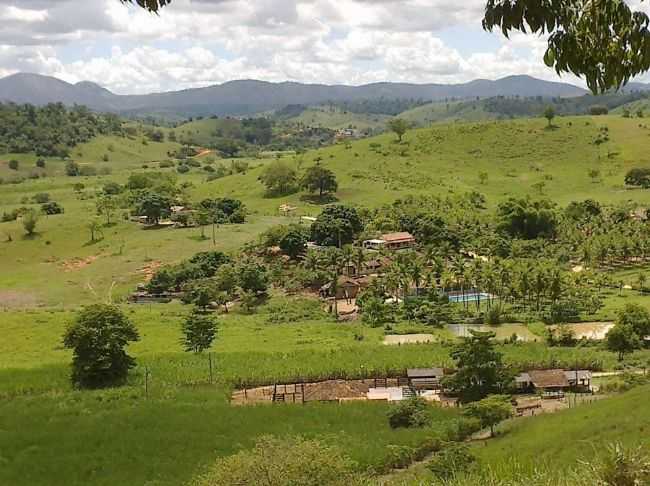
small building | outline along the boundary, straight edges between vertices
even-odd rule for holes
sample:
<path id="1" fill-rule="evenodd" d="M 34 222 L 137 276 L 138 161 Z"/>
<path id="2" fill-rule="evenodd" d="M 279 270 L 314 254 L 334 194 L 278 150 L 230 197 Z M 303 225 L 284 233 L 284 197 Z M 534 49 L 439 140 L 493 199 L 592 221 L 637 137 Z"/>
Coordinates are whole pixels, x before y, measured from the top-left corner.
<path id="1" fill-rule="evenodd" d="M 382 239 L 385 243 L 384 247 L 390 250 L 395 250 L 407 248 L 411 248 L 415 246 L 416 240 L 414 236 L 407 232 L 401 232 L 397 233 L 393 233 L 382 235 Z"/>
<path id="2" fill-rule="evenodd" d="M 397 250 L 409 248 L 413 248 L 416 244 L 416 240 L 409 232 L 400 232 L 396 233 L 391 233 L 383 235 L 380 238 L 367 240 L 363 242 L 363 248 L 377 251 L 382 249 Z"/>
<path id="3" fill-rule="evenodd" d="M 344 276 L 340 276 L 338 279 L 336 291 L 336 296 L 333 294 L 332 283 L 329 282 L 321 287 L 320 294 L 322 298 L 331 298 L 335 297 L 338 300 L 351 300 L 356 298 L 361 288 L 358 282 L 351 278 Z"/>
<path id="4" fill-rule="evenodd" d="M 572 390 L 578 392 L 590 392 L 591 388 L 592 372 L 587 370 L 566 370 L 555 369 L 553 370 L 532 370 L 518 375 L 515 379 L 516 388 L 521 391 L 536 392 L 540 393 L 545 398 L 556 398 L 564 396 L 564 393 Z"/>
<path id="5" fill-rule="evenodd" d="M 439 390 L 441 387 L 441 381 L 445 374 L 443 368 L 416 368 L 407 370 L 407 375 L 410 387 L 416 390 Z"/>

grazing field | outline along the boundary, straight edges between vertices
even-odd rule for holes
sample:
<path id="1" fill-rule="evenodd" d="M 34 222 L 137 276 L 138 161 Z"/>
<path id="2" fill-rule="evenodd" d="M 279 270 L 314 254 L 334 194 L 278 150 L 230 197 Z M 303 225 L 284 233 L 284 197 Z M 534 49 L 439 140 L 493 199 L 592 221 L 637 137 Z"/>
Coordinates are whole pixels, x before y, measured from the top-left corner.
<path id="1" fill-rule="evenodd" d="M 459 341 L 451 328 L 389 309 L 396 315 L 372 327 L 363 314 L 354 322 L 339 322 L 303 296 L 320 288 L 323 282 L 301 286 L 297 297 L 281 280 L 312 277 L 323 268 L 308 268 L 303 259 L 252 251 L 273 284 L 256 293 L 245 291 L 238 273 L 229 313 L 217 313 L 218 338 L 204 354 L 183 352 L 181 326 L 192 307 L 178 304 L 125 305 L 125 297 L 164 265 L 180 262 L 200 252 L 219 250 L 233 255 L 270 228 L 320 214 L 324 206 L 303 191 L 280 197 L 268 197 L 259 177 L 274 158 L 219 160 L 218 165 L 242 164 L 232 175 L 210 177 L 200 156 L 186 174 L 168 161 L 181 144 L 148 142 L 135 138 L 100 137 L 74 148 L 70 156 L 82 166 L 93 167 L 98 175 L 67 177 L 65 160 L 45 158 L 44 177 L 29 178 L 37 156 L 21 154 L 17 172 L 0 161 L 0 177 L 26 177 L 26 181 L 0 185 L 0 214 L 25 206 L 38 209 L 33 197 L 43 192 L 66 209 L 63 214 L 40 217 L 34 235 L 26 236 L 21 220 L 0 223 L 0 456 L 0 485 L 42 485 L 184 484 L 215 459 L 251 447 L 261 435 L 303 435 L 341 446 L 365 470 L 383 472 L 394 463 L 397 446 L 421 447 L 437 429 L 454 426 L 459 411 L 430 408 L 431 428 L 390 429 L 386 403 L 232 408 L 227 400 L 234 388 L 290 382 L 403 375 L 406 367 L 455 367 L 450 354 Z M 647 144 L 650 131 L 642 121 L 611 116 L 556 118 L 550 128 L 544 119 L 455 123 L 408 131 L 400 144 L 393 133 L 282 157 L 280 162 L 303 171 L 317 163 L 336 174 L 338 201 L 358 207 L 377 208 L 409 195 L 456 195 L 475 190 L 485 196 L 486 209 L 465 209 L 480 217 L 511 196 L 546 197 L 564 208 L 569 202 L 591 198 L 606 204 L 650 205 L 650 190 L 626 188 L 623 177 L 630 168 L 650 166 Z M 562 445 L 568 452 L 558 464 L 566 467 L 590 447 L 588 430 L 601 442 L 621 438 L 631 443 L 643 440 L 650 425 L 642 405 L 649 392 L 647 388 L 553 417 L 507 423 L 507 434 L 477 452 L 485 462 L 504 468 L 515 450 L 523 467 L 533 464 L 541 444 L 548 452 L 542 459 L 555 462 Z M 129 221 L 129 205 L 117 210 L 114 224 L 101 226 L 101 237 L 92 242 L 90 223 L 97 218 L 96 202 L 106 182 L 125 184 L 132 173 L 172 173 L 188 202 L 225 198 L 240 199 L 247 208 L 246 223 L 193 228 L 151 228 Z M 70 379 L 71 352 L 63 347 L 62 335 L 83 304 L 114 301 L 136 325 L 141 339 L 127 348 L 137 362 L 124 387 L 100 391 L 74 391 Z M 516 284 L 508 303 L 516 318 L 504 313 L 500 325 L 482 327 L 497 332 L 495 348 L 512 368 L 585 368 L 610 371 L 623 367 L 616 354 L 595 343 L 551 346 L 545 340 L 538 293 L 536 315 L 531 298 L 522 304 Z M 618 288 L 618 279 L 633 286 L 646 269 L 627 263 L 610 272 L 613 281 L 591 293 L 603 299 L 597 310 L 577 317 L 610 322 L 625 304 L 636 303 L 650 310 L 650 298 L 638 288 Z M 469 281 L 470 258 L 450 252 L 439 258 L 454 275 L 428 275 L 437 287 Z M 209 144 L 218 121 L 201 119 L 179 127 L 176 134 Z M 434 343 L 385 347 L 384 336 L 415 333 L 433 333 Z M 452 317 L 462 314 L 463 322 L 488 323 L 486 306 L 480 311 L 455 305 Z M 585 290 L 573 281 L 571 255 L 557 265 L 568 290 Z M 650 349 L 626 354 L 626 362 L 641 367 L 650 361 Z M 445 105 L 417 107 L 410 116 L 426 121 Z M 265 302 L 247 314 L 243 304 L 248 294 Z M 395 295 L 411 290 L 403 271 L 398 277 Z M 357 128 L 385 125 L 385 119 L 359 119 Z M 283 203 L 297 207 L 289 218 L 279 214 Z M 377 303 L 383 310 L 387 305 L 388 287 Z M 305 305 L 296 316 L 285 310 L 294 305 Z M 511 335 L 520 333 L 529 342 L 512 342 Z M 243 258 L 231 267 L 240 271 Z M 337 113 L 326 113 L 330 124 Z M 516 260 L 509 270 L 522 268 Z M 424 255 L 406 254 L 420 261 Z"/>

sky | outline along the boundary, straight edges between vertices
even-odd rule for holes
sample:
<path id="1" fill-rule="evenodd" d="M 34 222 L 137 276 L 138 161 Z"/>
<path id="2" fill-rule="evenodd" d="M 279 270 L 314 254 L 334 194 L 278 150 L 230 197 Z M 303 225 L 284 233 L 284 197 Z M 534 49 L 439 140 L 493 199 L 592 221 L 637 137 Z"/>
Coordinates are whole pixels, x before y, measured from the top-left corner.
<path id="1" fill-rule="evenodd" d="M 380 81 L 427 83 L 460 83 L 479 78 L 494 79 L 515 74 L 521 74 L 584 85 L 581 80 L 568 75 L 560 78 L 542 62 L 547 39 L 533 35 L 514 35 L 509 41 L 499 33 L 485 33 L 480 25 L 486 0 L 175 0 L 157 16 L 115 0 L 0 0 L 0 78 L 21 71 L 54 76 L 69 82 L 93 81 L 119 94 L 145 93 L 200 87 L 238 79 L 357 85 Z M 649 2 L 629 1 L 650 13 Z M 647 75 L 639 80 L 650 81 Z"/>

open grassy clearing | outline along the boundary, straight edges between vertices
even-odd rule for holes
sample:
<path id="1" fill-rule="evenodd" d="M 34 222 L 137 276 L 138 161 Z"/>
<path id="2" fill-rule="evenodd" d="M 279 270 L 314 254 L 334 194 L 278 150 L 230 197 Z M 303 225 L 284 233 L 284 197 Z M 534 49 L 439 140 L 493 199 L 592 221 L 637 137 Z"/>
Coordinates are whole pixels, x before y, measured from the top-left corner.
<path id="1" fill-rule="evenodd" d="M 330 107 L 326 106 L 316 106 L 307 108 L 299 115 L 287 120 L 291 123 L 299 123 L 313 127 L 320 127 L 334 129 L 352 128 L 360 131 L 373 130 L 386 130 L 386 124 L 392 117 L 387 115 L 375 114 L 367 114 L 353 113 L 334 106 Z"/>

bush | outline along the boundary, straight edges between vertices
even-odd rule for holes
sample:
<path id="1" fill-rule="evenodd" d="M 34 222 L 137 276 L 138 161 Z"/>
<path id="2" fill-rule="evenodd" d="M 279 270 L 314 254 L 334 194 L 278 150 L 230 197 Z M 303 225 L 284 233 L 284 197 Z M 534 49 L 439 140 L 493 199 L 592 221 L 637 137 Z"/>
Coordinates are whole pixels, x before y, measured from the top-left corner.
<path id="1" fill-rule="evenodd" d="M 45 160 L 41 158 L 39 158 L 38 160 L 37 158 L 36 164 L 35 162 L 36 167 L 41 168 L 45 168 L 46 164 Z"/>
<path id="2" fill-rule="evenodd" d="M 177 172 L 181 174 L 185 174 L 189 172 L 190 172 L 190 168 L 188 165 L 182 164 L 177 167 Z"/>
<path id="3" fill-rule="evenodd" d="M 44 204 L 41 206 L 41 210 L 44 214 L 49 215 L 53 215 L 62 214 L 64 213 L 64 209 L 61 205 L 56 202 L 52 201 Z"/>
<path id="4" fill-rule="evenodd" d="M 9 169 L 17 171 L 19 167 L 19 161 L 14 159 L 13 159 L 9 161 L 8 165 Z"/>
<path id="5" fill-rule="evenodd" d="M 33 202 L 38 204 L 42 204 L 46 203 L 50 201 L 50 195 L 47 193 L 36 193 L 32 198 Z"/>
<path id="6" fill-rule="evenodd" d="M 267 436 L 257 440 L 255 447 L 251 450 L 245 450 L 220 460 L 205 474 L 195 480 L 192 486 L 212 486 L 257 485 L 265 484 L 277 486 L 350 486 L 361 483 L 355 472 L 356 466 L 340 449 L 325 445 L 315 440 L 289 437 L 281 439 Z"/>
<path id="7" fill-rule="evenodd" d="M 430 420 L 426 412 L 427 404 L 421 397 L 414 397 L 413 398 L 399 402 L 391 407 L 388 413 L 389 424 L 391 428 L 412 428 L 425 426 Z"/>
<path id="8" fill-rule="evenodd" d="M 650 188 L 650 168 L 633 168 L 626 173 L 624 181 L 626 185 L 636 186 L 640 186 L 644 188 Z"/>
<path id="9" fill-rule="evenodd" d="M 73 161 L 70 161 L 66 163 L 65 167 L 65 171 L 66 175 L 71 177 L 75 177 L 80 175 L 80 168 L 78 164 Z"/>
<path id="10" fill-rule="evenodd" d="M 452 479 L 459 474 L 467 472 L 475 465 L 477 461 L 475 456 L 471 453 L 468 444 L 448 443 L 442 447 L 440 451 L 435 454 L 427 466 L 434 476 L 440 480 L 445 481 Z"/>
<path id="11" fill-rule="evenodd" d="M 79 171 L 79 175 L 88 177 L 89 176 L 96 176 L 97 174 L 97 169 L 93 166 L 87 165 L 83 165 L 85 166 L 81 166 Z"/>

